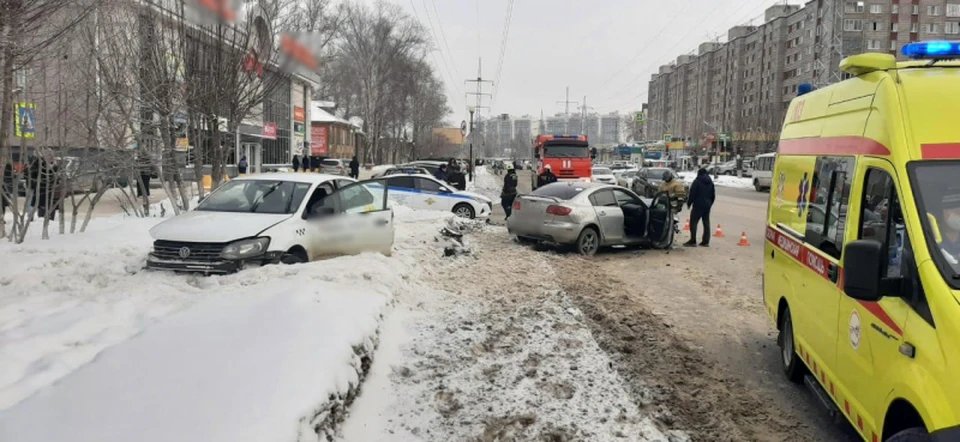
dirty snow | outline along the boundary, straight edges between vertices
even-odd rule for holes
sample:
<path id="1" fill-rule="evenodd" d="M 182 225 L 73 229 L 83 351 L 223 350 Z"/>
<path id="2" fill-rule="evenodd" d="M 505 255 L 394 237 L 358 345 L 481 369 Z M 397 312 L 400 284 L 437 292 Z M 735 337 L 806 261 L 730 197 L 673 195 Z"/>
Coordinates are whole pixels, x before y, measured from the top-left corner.
<path id="1" fill-rule="evenodd" d="M 732 188 L 749 189 L 753 189 L 753 179 L 746 177 L 740 177 L 724 175 L 716 176 L 711 175 L 711 178 L 716 186 Z M 683 179 L 684 183 L 691 185 L 696 177 L 696 172 L 679 172 L 679 176 Z"/>
<path id="2" fill-rule="evenodd" d="M 417 278 L 436 289 L 398 294 L 398 305 L 387 323 L 392 332 L 384 334 L 366 385 L 343 428 L 343 440 L 352 442 L 395 441 L 611 440 L 684 441 L 685 434 L 660 430 L 654 420 L 635 403 L 609 359 L 595 341 L 581 313 L 557 287 L 548 259 L 512 242 L 502 227 L 480 226 L 464 223 L 465 245 L 472 253 L 444 260 L 425 248 L 397 252 L 402 258 L 420 261 Z"/>

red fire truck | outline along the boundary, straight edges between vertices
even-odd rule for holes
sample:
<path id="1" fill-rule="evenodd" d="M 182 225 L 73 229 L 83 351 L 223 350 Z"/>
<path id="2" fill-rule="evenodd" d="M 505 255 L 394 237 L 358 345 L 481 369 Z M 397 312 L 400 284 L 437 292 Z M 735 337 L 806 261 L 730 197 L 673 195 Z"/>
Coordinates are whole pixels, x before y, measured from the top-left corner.
<path id="1" fill-rule="evenodd" d="M 543 172 L 545 165 L 550 164 L 553 173 L 561 181 L 589 181 L 592 175 L 592 156 L 586 135 L 539 135 L 533 142 L 534 157 L 536 161 L 536 172 L 533 177 L 532 186 L 535 190 L 537 186 L 537 176 Z"/>

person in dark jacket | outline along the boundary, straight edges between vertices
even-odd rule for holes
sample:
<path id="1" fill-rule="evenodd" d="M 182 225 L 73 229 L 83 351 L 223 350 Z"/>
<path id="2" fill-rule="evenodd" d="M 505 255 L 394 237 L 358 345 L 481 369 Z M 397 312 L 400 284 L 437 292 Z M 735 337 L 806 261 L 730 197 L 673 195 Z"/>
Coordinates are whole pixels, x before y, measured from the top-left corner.
<path id="1" fill-rule="evenodd" d="M 697 177 L 691 185 L 687 201 L 688 207 L 692 207 L 690 218 L 691 239 L 683 245 L 691 248 L 697 246 L 696 240 L 698 223 L 702 220 L 703 228 L 703 234 L 700 246 L 709 247 L 710 231 L 710 220 L 709 216 L 716 197 L 714 184 L 706 169 L 702 168 L 698 170 Z"/>
<path id="2" fill-rule="evenodd" d="M 304 172 L 310 172 L 311 170 L 311 160 L 310 156 L 304 155 L 301 162 L 301 167 Z"/>
<path id="3" fill-rule="evenodd" d="M 501 204 L 505 212 L 507 219 L 512 213 L 512 206 L 517 195 L 517 189 L 518 181 L 513 163 L 508 163 L 502 191 L 501 194 Z"/>
<path id="4" fill-rule="evenodd" d="M 356 156 L 353 156 L 349 164 L 350 170 L 350 177 L 354 179 L 359 179 L 359 172 L 360 164 Z"/>
<path id="5" fill-rule="evenodd" d="M 243 156 L 240 160 L 238 164 L 238 173 L 241 174 L 245 174 L 247 173 L 248 165 L 247 157 Z"/>
<path id="6" fill-rule="evenodd" d="M 300 168 L 301 164 L 301 163 L 299 155 L 294 155 L 292 161 L 292 165 L 294 172 L 298 172 Z"/>
<path id="7" fill-rule="evenodd" d="M 557 178 L 552 172 L 552 166 L 548 164 L 544 166 L 544 172 L 538 176 L 538 187 L 540 187 L 557 182 Z"/>
<path id="8" fill-rule="evenodd" d="M 447 168 L 446 164 L 441 164 L 438 169 L 434 175 L 435 178 L 443 182 L 447 182 L 448 176 L 447 178 L 446 168 Z"/>
<path id="9" fill-rule="evenodd" d="M 450 172 L 448 176 L 448 182 L 458 190 L 462 191 L 466 190 L 466 180 L 465 175 L 460 169 L 459 165 L 455 165 L 450 168 Z"/>

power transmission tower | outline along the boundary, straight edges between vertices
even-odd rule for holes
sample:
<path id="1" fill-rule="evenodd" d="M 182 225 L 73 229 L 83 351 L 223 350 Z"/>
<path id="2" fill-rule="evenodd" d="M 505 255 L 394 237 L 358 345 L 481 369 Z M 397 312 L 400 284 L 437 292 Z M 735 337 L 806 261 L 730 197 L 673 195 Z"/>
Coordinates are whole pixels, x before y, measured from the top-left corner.
<path id="1" fill-rule="evenodd" d="M 842 28 L 844 21 L 844 3 L 837 0 L 824 0 L 817 11 L 817 18 L 821 28 L 817 34 L 821 36 L 815 43 L 815 69 L 813 81 L 816 87 L 822 87 L 837 82 L 842 79 L 838 66 L 840 61 L 843 57 L 843 49 Z"/>
<path id="2" fill-rule="evenodd" d="M 476 83 L 477 92 L 467 92 L 467 95 L 473 95 L 476 99 L 476 105 L 471 107 L 469 111 L 471 116 L 470 125 L 469 158 L 469 180 L 473 182 L 473 171 L 475 164 L 473 153 L 474 129 L 474 112 L 476 112 L 476 119 L 480 121 L 480 113 L 481 109 L 489 109 L 489 106 L 482 106 L 483 97 L 492 98 L 492 94 L 483 92 L 483 88 L 484 84 L 488 84 L 492 86 L 495 82 L 482 79 L 482 58 L 478 58 L 478 73 L 476 79 L 469 79 L 465 80 L 465 84 L 470 83 Z"/>
<path id="3" fill-rule="evenodd" d="M 565 101 L 557 101 L 556 104 L 564 104 L 565 106 L 565 118 L 569 118 L 569 114 L 570 104 L 574 104 L 579 105 L 579 103 L 574 101 L 570 101 L 569 88 L 568 86 L 566 89 L 566 97 Z"/>
<path id="4" fill-rule="evenodd" d="M 587 106 L 587 98 L 585 95 L 583 98 L 583 103 L 580 107 L 581 113 L 581 134 L 588 134 L 586 123 L 587 117 L 589 110 L 595 110 L 595 108 Z"/>

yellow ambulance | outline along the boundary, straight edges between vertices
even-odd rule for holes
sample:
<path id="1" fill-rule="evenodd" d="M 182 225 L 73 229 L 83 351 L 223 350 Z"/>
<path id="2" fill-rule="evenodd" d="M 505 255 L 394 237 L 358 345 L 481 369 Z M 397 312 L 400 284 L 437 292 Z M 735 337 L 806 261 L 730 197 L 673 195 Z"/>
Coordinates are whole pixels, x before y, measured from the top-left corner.
<path id="1" fill-rule="evenodd" d="M 796 97 L 789 106 L 772 175 L 764 252 L 763 300 L 778 329 L 783 371 L 793 381 L 806 383 L 832 414 L 844 417 L 866 441 L 960 441 L 960 61 L 960 41 L 908 43 L 902 53 L 915 61 L 898 63 L 890 54 L 865 54 L 844 58 L 840 67 L 849 79 Z"/>

